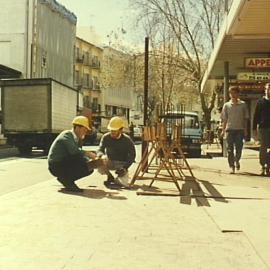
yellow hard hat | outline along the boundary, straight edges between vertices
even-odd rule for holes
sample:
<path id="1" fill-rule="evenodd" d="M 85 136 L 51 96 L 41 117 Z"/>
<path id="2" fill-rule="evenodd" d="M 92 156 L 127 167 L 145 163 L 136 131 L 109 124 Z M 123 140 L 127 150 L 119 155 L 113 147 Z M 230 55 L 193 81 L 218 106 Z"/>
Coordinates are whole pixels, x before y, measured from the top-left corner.
<path id="1" fill-rule="evenodd" d="M 118 130 L 124 127 L 124 122 L 122 118 L 117 116 L 116 116 L 112 118 L 111 119 L 107 127 L 110 130 Z"/>
<path id="2" fill-rule="evenodd" d="M 75 125 L 79 125 L 84 127 L 88 129 L 89 130 L 90 130 L 89 123 L 89 121 L 87 117 L 83 116 L 77 116 L 73 119 L 72 124 Z"/>

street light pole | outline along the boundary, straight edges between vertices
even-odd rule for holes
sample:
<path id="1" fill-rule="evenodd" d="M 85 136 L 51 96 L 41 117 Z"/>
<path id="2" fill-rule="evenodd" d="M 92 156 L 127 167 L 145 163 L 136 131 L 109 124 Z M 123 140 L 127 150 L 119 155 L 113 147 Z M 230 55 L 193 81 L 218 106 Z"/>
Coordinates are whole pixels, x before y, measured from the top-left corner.
<path id="1" fill-rule="evenodd" d="M 143 121 L 145 127 L 148 123 L 148 70 L 149 52 L 149 37 L 145 37 L 145 52 L 144 75 L 144 114 Z M 142 152 L 141 156 L 143 157 L 143 155 L 147 150 L 147 142 L 143 140 L 142 145 Z M 146 162 L 145 164 L 146 168 L 148 166 L 148 162 Z"/>
<path id="2" fill-rule="evenodd" d="M 148 123 L 148 64 L 149 56 L 148 58 L 149 52 L 149 37 L 146 37 L 145 40 L 145 52 L 144 75 L 144 125 L 145 127 Z"/>

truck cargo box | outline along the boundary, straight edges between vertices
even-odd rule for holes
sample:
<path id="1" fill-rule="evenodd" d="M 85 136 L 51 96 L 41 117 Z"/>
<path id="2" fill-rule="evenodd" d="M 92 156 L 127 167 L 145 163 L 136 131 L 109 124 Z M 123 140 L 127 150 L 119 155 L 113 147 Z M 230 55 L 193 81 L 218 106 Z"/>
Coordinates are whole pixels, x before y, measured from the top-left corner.
<path id="1" fill-rule="evenodd" d="M 19 147 L 22 145 L 40 146 L 45 149 L 54 137 L 63 130 L 70 129 L 72 120 L 77 115 L 78 95 L 78 91 L 51 79 L 32 79 L 4 80 L 0 81 L 2 110 L 2 131 L 7 138 L 9 143 Z"/>

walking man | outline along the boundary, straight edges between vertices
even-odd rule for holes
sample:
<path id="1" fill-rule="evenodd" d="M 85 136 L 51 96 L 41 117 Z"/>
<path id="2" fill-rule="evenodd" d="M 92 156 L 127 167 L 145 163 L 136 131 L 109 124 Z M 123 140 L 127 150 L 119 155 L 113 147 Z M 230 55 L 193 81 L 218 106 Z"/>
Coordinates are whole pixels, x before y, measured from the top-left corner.
<path id="1" fill-rule="evenodd" d="M 78 187 L 74 182 L 79 179 L 89 175 L 93 172 L 93 162 L 90 161 L 90 158 L 95 158 L 95 154 L 89 151 L 82 150 L 80 146 L 82 141 L 87 133 L 90 130 L 88 118 L 83 116 L 76 116 L 72 122 L 73 126 L 73 130 L 66 130 L 59 134 L 52 144 L 49 151 L 48 158 L 48 164 L 49 170 L 52 175 L 56 176 L 58 181 L 65 187 L 65 190 L 73 192 L 82 192 L 83 190 Z"/>
<path id="2" fill-rule="evenodd" d="M 257 132 L 258 134 L 260 139 L 260 143 L 259 160 L 260 164 L 262 167 L 261 171 L 261 175 L 265 175 L 270 176 L 270 152 L 268 152 L 268 148 L 270 147 L 270 83 L 265 84 L 265 96 L 260 99 L 257 103 L 255 110 L 253 121 L 253 133 L 255 138 L 257 138 Z M 257 131 L 258 128 L 258 132 Z"/>
<path id="3" fill-rule="evenodd" d="M 103 183 L 109 188 L 115 185 L 124 186 L 128 187 L 128 169 L 132 164 L 135 160 L 136 153 L 134 144 L 130 137 L 127 134 L 123 133 L 124 123 L 123 118 L 116 116 L 110 119 L 107 129 L 108 128 L 109 132 L 103 135 L 97 153 L 97 157 L 102 158 L 104 161 L 103 166 L 98 169 L 101 174 L 107 174 L 107 180 Z M 117 177 L 115 178 L 110 171 L 115 171 Z"/>
<path id="4" fill-rule="evenodd" d="M 249 117 L 247 107 L 245 102 L 239 99 L 240 90 L 237 86 L 233 86 L 229 88 L 230 100 L 224 104 L 221 115 L 221 118 L 223 123 L 222 136 L 226 132 L 227 145 L 228 157 L 228 162 L 231 170 L 230 173 L 233 174 L 235 173 L 235 168 L 240 171 L 240 161 L 242 153 L 243 145 L 243 141 L 247 134 L 247 121 Z"/>

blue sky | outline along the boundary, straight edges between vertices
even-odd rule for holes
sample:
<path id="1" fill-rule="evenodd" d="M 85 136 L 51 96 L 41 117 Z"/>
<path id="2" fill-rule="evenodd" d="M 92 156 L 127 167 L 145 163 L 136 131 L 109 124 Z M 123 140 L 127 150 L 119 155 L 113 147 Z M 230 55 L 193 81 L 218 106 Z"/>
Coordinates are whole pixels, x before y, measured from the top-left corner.
<path id="1" fill-rule="evenodd" d="M 131 11 L 128 5 L 129 0 L 56 0 L 63 5 L 77 16 L 77 26 L 90 26 L 94 27 L 95 31 L 104 39 L 106 39 L 106 36 L 112 32 L 123 27 L 127 30 L 127 38 L 131 34 L 129 28 Z"/>

